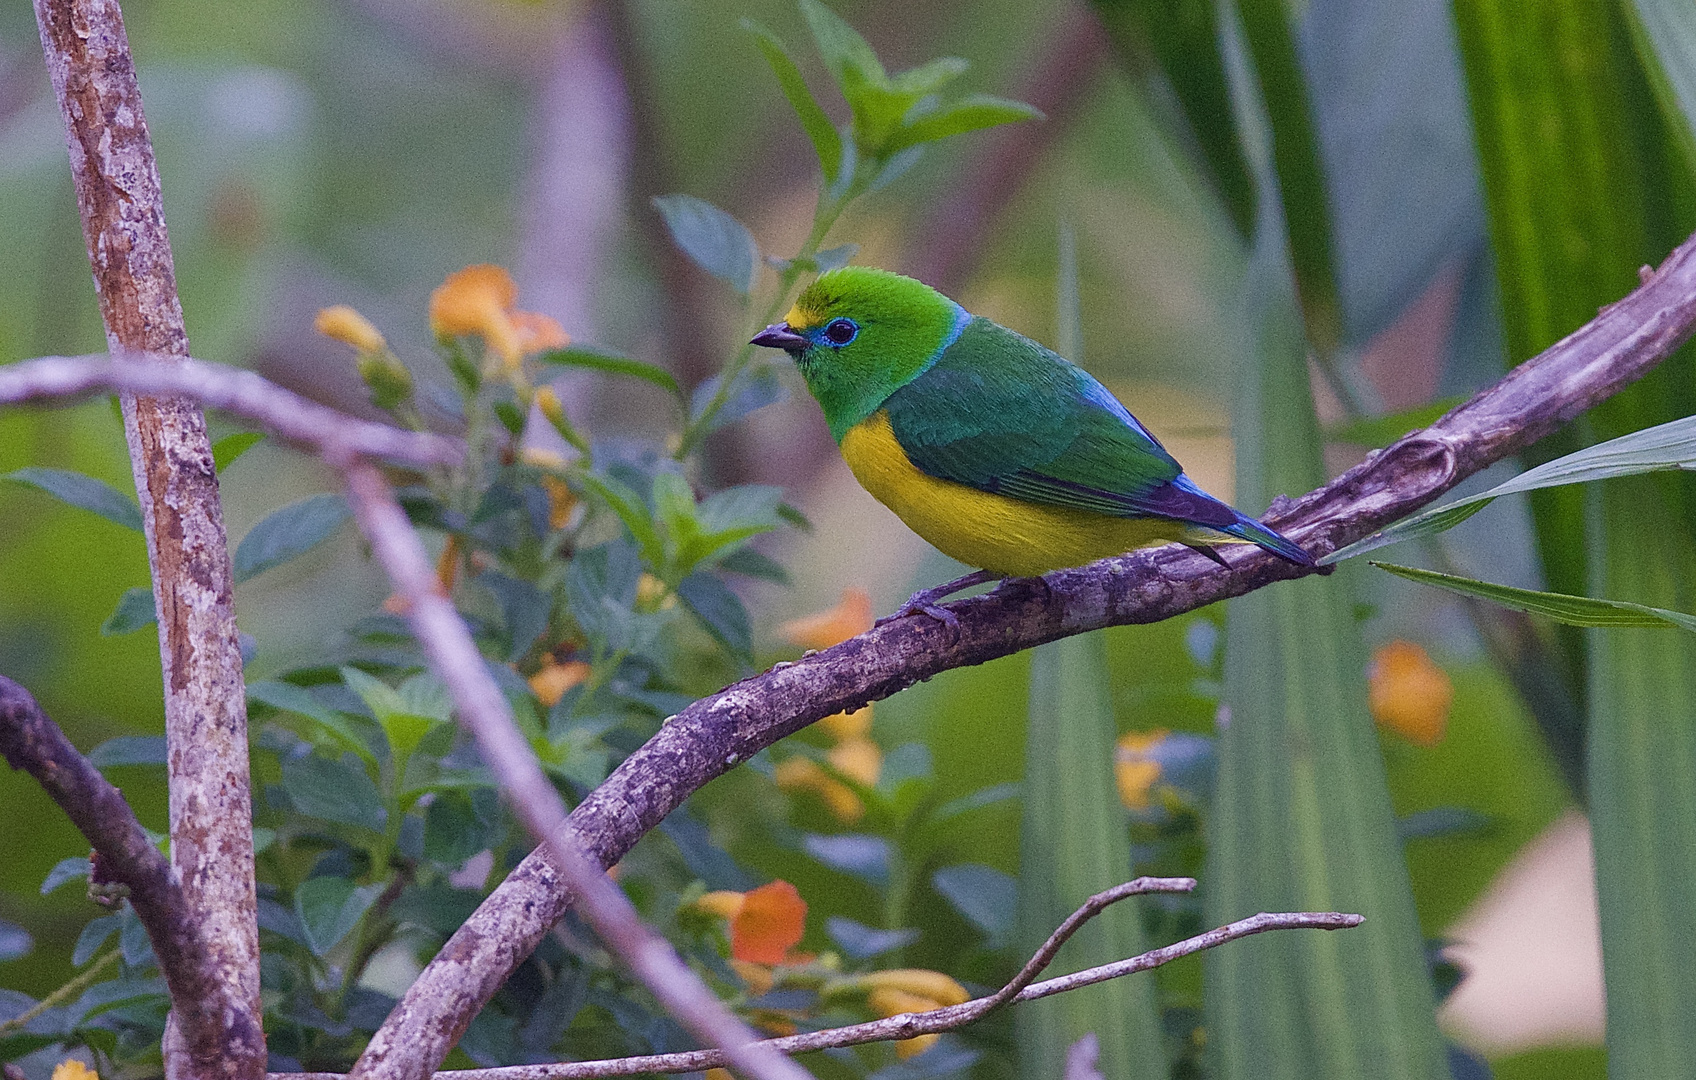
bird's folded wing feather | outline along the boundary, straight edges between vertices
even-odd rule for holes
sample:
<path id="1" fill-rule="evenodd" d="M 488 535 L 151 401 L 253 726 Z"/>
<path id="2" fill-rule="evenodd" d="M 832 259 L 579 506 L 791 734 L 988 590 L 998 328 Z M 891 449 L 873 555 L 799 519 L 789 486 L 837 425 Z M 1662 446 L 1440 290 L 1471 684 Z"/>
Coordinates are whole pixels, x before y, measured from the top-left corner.
<path id="1" fill-rule="evenodd" d="M 890 397 L 885 406 L 895 438 L 915 466 L 930 475 L 1023 500 L 1117 516 L 1152 515 L 1220 526 L 1236 521 L 1233 511 L 1181 480 L 1181 467 L 1095 378 L 1049 350 L 988 320 L 976 317 L 931 368 Z"/>

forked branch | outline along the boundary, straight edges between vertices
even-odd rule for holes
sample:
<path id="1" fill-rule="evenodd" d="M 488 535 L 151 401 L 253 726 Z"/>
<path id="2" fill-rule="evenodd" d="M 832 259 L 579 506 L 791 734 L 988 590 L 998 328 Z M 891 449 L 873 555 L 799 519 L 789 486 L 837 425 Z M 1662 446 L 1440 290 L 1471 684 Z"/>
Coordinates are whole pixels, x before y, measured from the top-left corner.
<path id="1" fill-rule="evenodd" d="M 74 747 L 23 686 L 0 676 L 0 753 L 10 766 L 33 776 L 91 843 L 97 858 L 100 878 L 127 886 L 130 902 L 148 934 L 176 1011 L 178 1026 L 191 1057 L 198 1062 L 265 1060 L 263 1036 L 253 1015 L 235 997 L 239 990 L 227 980 L 166 858 L 153 845 L 120 792 Z"/>
<path id="2" fill-rule="evenodd" d="M 1112 904 L 1134 895 L 1158 892 L 1188 892 L 1196 886 L 1194 879 L 1143 877 L 1093 895 L 1052 933 L 1016 976 L 994 994 L 952 1006 L 863 1023 L 767 1040 L 762 1045 L 787 1055 L 955 1031 L 977 1022 L 992 1011 L 1013 1003 L 1034 1000 L 1157 967 L 1177 959 L 1251 935 L 1279 929 L 1342 929 L 1357 926 L 1363 921 L 1360 915 L 1339 913 L 1263 913 L 1127 959 L 1043 981 L 1034 981 L 1078 928 Z M 681 1073 L 725 1066 L 729 1062 L 721 1051 L 704 1050 L 593 1061 L 529 1065 L 440 1072 L 434 1080 L 581 1080 L 655 1073 Z M 339 1073 L 288 1074 L 270 1074 L 268 1080 L 345 1080 Z"/>

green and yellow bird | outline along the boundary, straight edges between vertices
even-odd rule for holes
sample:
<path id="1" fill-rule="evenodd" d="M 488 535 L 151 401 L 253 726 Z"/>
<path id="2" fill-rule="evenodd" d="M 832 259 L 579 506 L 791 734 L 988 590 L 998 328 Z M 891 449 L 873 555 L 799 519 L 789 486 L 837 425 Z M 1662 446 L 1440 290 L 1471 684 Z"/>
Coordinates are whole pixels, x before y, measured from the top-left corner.
<path id="1" fill-rule="evenodd" d="M 1315 563 L 1299 545 L 1202 491 L 1146 428 L 1094 377 L 1046 347 L 965 309 L 920 281 L 864 266 L 828 271 L 804 290 L 784 322 L 766 327 L 752 343 L 786 350 L 793 357 L 857 481 L 935 548 L 982 571 L 913 597 L 900 613 L 923 610 L 953 625 L 954 619 L 934 601 L 969 584 L 1001 577 L 1030 577 L 1159 543 L 1182 541 L 1223 562 L 1207 544 L 1248 542 L 1304 567 Z"/>

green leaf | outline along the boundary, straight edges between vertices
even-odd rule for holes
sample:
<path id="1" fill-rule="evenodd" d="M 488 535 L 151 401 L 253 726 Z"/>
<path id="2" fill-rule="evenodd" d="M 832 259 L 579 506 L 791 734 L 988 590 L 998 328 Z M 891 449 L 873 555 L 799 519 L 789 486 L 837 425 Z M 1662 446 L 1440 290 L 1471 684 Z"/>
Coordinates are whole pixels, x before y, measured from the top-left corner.
<path id="1" fill-rule="evenodd" d="M 1343 327 L 1326 178 L 1320 158 L 1320 146 L 1308 88 L 1296 46 L 1290 10 L 1284 0 L 1237 0 L 1236 6 L 1270 128 L 1272 167 L 1276 174 L 1276 187 L 1262 185 L 1281 199 L 1286 242 L 1308 341 L 1322 354 L 1333 354 L 1341 343 Z"/>
<path id="2" fill-rule="evenodd" d="M 30 485 L 71 505 L 97 514 L 118 525 L 139 532 L 144 528 L 139 508 L 133 500 L 102 481 L 75 471 L 43 467 L 26 467 L 7 474 L 0 474 L 0 478 Z"/>
<path id="3" fill-rule="evenodd" d="M 888 82 L 881 62 L 863 37 L 819 0 L 800 0 L 800 6 L 818 50 L 846 98 L 852 103 L 855 91 L 866 85 L 882 86 Z"/>
<path id="4" fill-rule="evenodd" d="M 1093 894 L 1132 878 L 1130 855 L 1112 769 L 1116 728 L 1108 690 L 1104 637 L 1096 632 L 1041 645 L 1033 652 L 1021 830 L 1017 919 L 1019 952 L 1034 951 L 1071 912 Z M 1090 1030 L 1100 1037 L 1104 1076 L 1155 1076 L 1167 1073 L 1152 981 L 1122 979 L 1100 986 L 1094 995 L 1068 994 L 1022 1005 L 1014 1017 L 1022 1076 L 1061 1076 L 1067 1047 Z M 1146 948 L 1136 899 L 1118 903 L 1085 924 L 1060 952 L 1057 970 L 1074 970 L 1141 953 Z"/>
<path id="5" fill-rule="evenodd" d="M 326 876 L 309 879 L 298 886 L 295 892 L 295 910 L 310 949 L 317 956 L 323 957 L 353 930 L 384 888 L 380 883 L 359 887 L 347 878 Z"/>
<path id="6" fill-rule="evenodd" d="M 26 955 L 33 949 L 33 941 L 30 934 L 22 927 L 0 918 L 0 962 L 10 961 Z"/>
<path id="7" fill-rule="evenodd" d="M 1696 128 L 1696 7 L 1678 0 L 1635 0 L 1634 7 L 1642 33 L 1633 35 L 1646 67 L 1655 66 L 1657 97 L 1665 90 L 1670 98 L 1662 102 L 1670 126 L 1682 118 L 1682 135 L 1688 143 L 1692 128 Z M 1652 56 L 1643 56 L 1643 47 L 1646 43 Z"/>
<path id="8" fill-rule="evenodd" d="M 1326 440 L 1372 447 L 1386 446 L 1410 432 L 1427 427 L 1465 401 L 1465 396 L 1457 395 L 1386 415 L 1348 420 L 1327 428 L 1325 434 Z"/>
<path id="9" fill-rule="evenodd" d="M 1365 657 L 1352 574 L 1340 573 L 1263 590 L 1228 602 L 1224 685 L 1213 804 L 1209 815 L 1204 924 L 1215 925 L 1261 911 L 1330 910 L 1364 914 L 1364 926 L 1338 933 L 1269 935 L 1210 953 L 1205 964 L 1208 1043 L 1218 1080 L 1449 1080 L 1421 932 L 1386 782 L 1383 758 L 1366 706 Z M 1243 362 L 1232 427 L 1237 449 L 1237 505 L 1259 508 L 1276 492 L 1307 490 L 1324 479 L 1322 447 L 1308 370 L 1308 349 L 1280 232 L 1275 227 L 1262 229 L 1249 267 L 1243 330 L 1250 351 Z"/>
<path id="10" fill-rule="evenodd" d="M 49 872 L 40 886 L 40 894 L 45 896 L 69 881 L 89 878 L 91 870 L 89 857 L 76 856 L 60 860 Z"/>
<path id="11" fill-rule="evenodd" d="M 597 474 L 583 474 L 579 478 L 584 487 L 606 504 L 624 524 L 637 544 L 644 559 L 653 565 L 661 565 L 665 558 L 664 547 L 652 516 L 646 504 L 638 495 L 612 476 Z"/>
<path id="12" fill-rule="evenodd" d="M 354 725 L 349 717 L 324 705 L 306 689 L 290 683 L 266 680 L 247 684 L 247 700 L 300 715 L 312 720 L 344 748 L 358 754 L 373 769 L 378 768 L 378 760 L 367 738 Z"/>
<path id="13" fill-rule="evenodd" d="M 649 363 L 597 349 L 574 347 L 542 353 L 537 358 L 540 362 L 588 369 L 645 380 L 664 389 L 682 403 L 686 400 L 686 396 L 674 377 L 664 369 Z"/>
<path id="14" fill-rule="evenodd" d="M 348 756 L 336 762 L 312 753 L 301 757 L 288 759 L 282 763 L 282 787 L 301 813 L 324 820 L 382 832 L 387 818 L 387 813 L 377 788 L 369 775 Z"/>
<path id="15" fill-rule="evenodd" d="M 759 264 L 759 255 L 756 243 L 747 228 L 730 214 L 706 201 L 687 195 L 656 196 L 652 201 L 662 215 L 675 242 L 698 266 L 729 284 L 741 295 L 747 296 L 753 289 Z"/>
<path id="16" fill-rule="evenodd" d="M 326 493 L 311 496 L 272 512 L 253 527 L 238 545 L 233 559 L 234 581 L 241 583 L 303 554 L 329 538 L 348 520 L 350 513 L 343 495 Z"/>
<path id="17" fill-rule="evenodd" d="M 157 611 L 151 587 L 139 587 L 126 590 L 112 614 L 101 626 L 99 631 L 102 636 L 118 636 L 157 624 Z"/>
<path id="18" fill-rule="evenodd" d="M 212 449 L 216 471 L 221 473 L 231 464 L 251 448 L 264 440 L 265 436 L 262 432 L 237 432 L 225 436 L 214 443 Z"/>
<path id="19" fill-rule="evenodd" d="M 80 967 L 89 961 L 111 936 L 119 930 L 122 920 L 121 915 L 113 914 L 94 919 L 84 926 L 73 948 L 72 960 L 73 966 Z"/>
<path id="20" fill-rule="evenodd" d="M 716 576 L 708 572 L 697 572 L 683 579 L 677 586 L 677 595 L 712 634 L 741 661 L 751 663 L 751 624 L 747 612 L 740 599 Z"/>
<path id="21" fill-rule="evenodd" d="M 965 59 L 954 57 L 940 57 L 890 78 L 889 82 L 892 89 L 899 93 L 914 95 L 920 98 L 935 93 L 967 71 L 971 65 Z"/>
<path id="22" fill-rule="evenodd" d="M 1503 495 L 1671 470 L 1696 471 L 1696 417 L 1689 417 L 1631 433 L 1575 452 L 1537 466 L 1485 492 L 1459 499 L 1404 519 L 1368 537 L 1319 559 L 1322 565 L 1335 563 L 1406 539 L 1438 533 L 1454 527 Z"/>
<path id="23" fill-rule="evenodd" d="M 901 126 L 885 145 L 885 152 L 892 154 L 908 148 L 968 132 L 1025 120 L 1043 119 L 1043 114 L 1034 107 L 1024 103 L 981 94 L 974 94 L 920 116 Z"/>
<path id="24" fill-rule="evenodd" d="M 1608 1075 L 1615 1080 L 1643 1080 L 1696 1074 L 1696 946 L 1688 932 L 1690 913 L 1696 910 L 1696 822 L 1685 808 L 1696 785 L 1696 641 L 1684 634 L 1613 629 L 1589 631 L 1587 785 L 1607 1000 Z M 1602 526 L 1592 535 L 1590 591 L 1626 599 L 1662 616 L 1696 607 L 1696 557 L 1678 511 L 1658 482 L 1640 478 L 1603 485 L 1593 507 Z"/>
<path id="25" fill-rule="evenodd" d="M 991 949 L 1003 948 L 1015 924 L 1017 912 L 1018 881 L 1012 876 L 982 864 L 964 863 L 939 869 L 932 874 L 932 887 L 941 895 L 964 917 L 986 935 L 986 946 Z"/>
<path id="26" fill-rule="evenodd" d="M 1516 588 L 1443 573 L 1372 561 L 1373 566 L 1409 580 L 1490 601 L 1511 609 L 1549 618 L 1566 625 L 1581 627 L 1637 627 L 1678 628 L 1696 633 L 1696 616 L 1635 603 Z"/>
<path id="27" fill-rule="evenodd" d="M 743 18 L 740 25 L 755 36 L 756 43 L 779 81 L 782 91 L 796 113 L 816 152 L 826 185 L 836 180 L 842 161 L 842 147 L 840 135 L 809 89 L 798 67 L 779 38 L 767 28 L 750 18 Z"/>
<path id="28" fill-rule="evenodd" d="M 723 404 L 705 423 L 703 435 L 720 429 L 757 410 L 784 400 L 788 392 L 772 364 L 755 364 L 745 368 L 737 375 Z M 691 400 L 691 423 L 701 423 L 704 411 L 716 395 L 722 376 L 714 374 L 696 387 Z"/>
<path id="29" fill-rule="evenodd" d="M 443 720 L 427 713 L 420 716 L 419 704 L 408 700 L 407 695 L 357 668 L 343 666 L 341 672 L 343 682 L 359 696 L 376 717 L 383 730 L 395 760 L 395 776 L 404 776 L 406 762 L 423 738 Z M 442 706 L 433 699 L 422 703 L 422 708 L 435 712 Z"/>
<path id="30" fill-rule="evenodd" d="M 1219 9 L 1214 0 L 1096 0 L 1091 4 L 1105 24 L 1122 70 L 1142 85 L 1149 100 L 1159 100 L 1168 92 L 1176 97 L 1191 138 L 1180 137 L 1170 140 L 1174 147 L 1194 150 L 1192 157 L 1202 175 L 1209 179 L 1241 237 L 1248 238 L 1253 232 L 1256 198 L 1253 180 L 1237 128 L 1220 40 Z M 1149 52 L 1158 64 L 1149 64 Z"/>
<path id="31" fill-rule="evenodd" d="M 117 766 L 160 766 L 168 764 L 165 736 L 132 736 L 117 736 L 100 744 L 90 751 L 87 756 L 90 763 L 101 769 Z"/>

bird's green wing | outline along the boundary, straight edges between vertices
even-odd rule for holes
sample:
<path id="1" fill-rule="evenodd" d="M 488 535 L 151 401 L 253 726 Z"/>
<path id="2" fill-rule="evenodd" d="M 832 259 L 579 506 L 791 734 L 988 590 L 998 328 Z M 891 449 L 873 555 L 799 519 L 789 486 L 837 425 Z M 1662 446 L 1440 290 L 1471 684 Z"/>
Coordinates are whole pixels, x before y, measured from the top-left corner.
<path id="1" fill-rule="evenodd" d="M 1027 338 L 980 317 L 973 319 L 933 366 L 892 395 L 884 404 L 894 436 L 915 466 L 930 475 L 1024 500 L 1118 516 L 1156 515 L 1222 527 L 1237 522 L 1236 513 L 1182 479 L 1182 468 L 1110 392 L 1086 372 Z"/>

